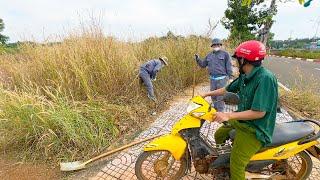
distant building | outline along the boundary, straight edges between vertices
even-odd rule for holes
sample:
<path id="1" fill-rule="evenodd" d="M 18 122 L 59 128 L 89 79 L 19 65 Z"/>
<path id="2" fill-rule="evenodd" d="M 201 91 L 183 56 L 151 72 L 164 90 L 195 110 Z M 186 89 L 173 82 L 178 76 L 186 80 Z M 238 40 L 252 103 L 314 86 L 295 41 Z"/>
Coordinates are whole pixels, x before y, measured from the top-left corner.
<path id="1" fill-rule="evenodd" d="M 311 42 L 309 48 L 312 49 L 316 49 L 317 47 L 317 42 Z"/>
<path id="2" fill-rule="evenodd" d="M 315 50 L 320 49 L 320 40 L 312 42 L 311 42 L 308 47 L 308 49 Z"/>

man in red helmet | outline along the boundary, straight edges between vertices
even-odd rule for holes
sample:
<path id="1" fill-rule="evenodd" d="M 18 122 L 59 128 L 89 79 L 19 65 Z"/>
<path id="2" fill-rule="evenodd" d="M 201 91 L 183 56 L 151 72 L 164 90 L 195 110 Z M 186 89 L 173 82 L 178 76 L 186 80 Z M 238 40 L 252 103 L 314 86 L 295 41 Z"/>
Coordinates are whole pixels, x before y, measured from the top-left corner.
<path id="1" fill-rule="evenodd" d="M 236 135 L 233 144 L 230 160 L 230 167 L 231 179 L 241 180 L 245 180 L 245 169 L 251 158 L 255 154 L 263 147 L 271 142 L 275 124 L 278 93 L 277 80 L 273 73 L 261 66 L 262 61 L 266 55 L 266 50 L 264 45 L 258 41 L 251 40 L 244 42 L 237 47 L 233 57 L 238 60 L 240 76 L 226 87 L 207 93 L 202 94 L 203 97 L 210 96 L 219 96 L 224 95 L 227 91 L 236 93 L 240 96 L 240 101 L 237 112 L 228 112 L 230 113 L 217 112 L 214 121 L 220 123 L 228 121 L 229 123 L 220 127 L 215 134 L 215 139 L 217 144 L 224 143 L 229 137 L 229 133 L 232 129 L 236 129 Z"/>

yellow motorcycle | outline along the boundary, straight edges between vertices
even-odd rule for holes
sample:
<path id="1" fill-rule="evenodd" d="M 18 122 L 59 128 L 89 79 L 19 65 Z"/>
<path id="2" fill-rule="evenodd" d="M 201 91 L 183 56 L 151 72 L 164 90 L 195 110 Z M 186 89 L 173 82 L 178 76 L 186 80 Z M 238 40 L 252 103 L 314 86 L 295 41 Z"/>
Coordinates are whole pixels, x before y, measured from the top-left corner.
<path id="1" fill-rule="evenodd" d="M 211 174 L 216 179 L 229 179 L 229 164 L 232 142 L 235 132 L 230 131 L 230 140 L 225 144 L 221 145 L 217 145 L 208 141 L 205 137 L 201 135 L 200 130 L 205 121 L 212 122 L 216 111 L 206 100 L 199 96 L 195 96 L 190 101 L 187 110 L 188 114 L 175 123 L 170 134 L 164 135 L 152 141 L 144 147 L 144 152 L 138 156 L 135 166 L 135 173 L 138 179 L 142 180 L 151 179 L 180 179 L 191 171 L 193 165 L 195 171 L 201 174 Z M 311 172 L 313 165 L 310 155 L 319 159 L 320 152 L 318 139 L 320 135 L 319 129 L 320 123 L 313 120 L 301 120 L 284 123 L 276 124 L 272 143 L 258 152 L 252 158 L 246 169 L 246 179 L 307 179 Z M 227 95 L 225 101 L 233 103 L 239 101 L 231 95 Z"/>

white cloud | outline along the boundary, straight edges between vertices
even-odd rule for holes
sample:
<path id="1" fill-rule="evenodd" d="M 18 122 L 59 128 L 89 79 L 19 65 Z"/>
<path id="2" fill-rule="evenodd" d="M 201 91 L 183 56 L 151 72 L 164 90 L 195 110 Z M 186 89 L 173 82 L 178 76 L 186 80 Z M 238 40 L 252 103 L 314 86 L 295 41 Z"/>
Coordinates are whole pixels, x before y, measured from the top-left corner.
<path id="1" fill-rule="evenodd" d="M 311 22 L 319 19 L 320 15 L 320 2 L 316 1 L 312 2 L 311 6 L 306 8 L 301 5 L 295 1 L 294 2 L 282 3 L 278 3 L 278 13 L 275 19 L 275 23 L 272 29 L 273 32 L 275 32 L 275 39 L 287 39 L 291 37 L 294 38 L 310 38 L 314 36 L 315 32 L 315 22 Z M 320 36 L 320 33 L 317 35 Z"/>
<path id="2" fill-rule="evenodd" d="M 98 14 L 102 13 L 106 31 L 117 36 L 127 37 L 133 33 L 137 36 L 145 37 L 151 35 L 158 35 L 166 33 L 170 29 L 177 33 L 186 34 L 191 30 L 197 33 L 202 33 L 206 25 L 208 18 L 213 18 L 217 20 L 223 16 L 223 12 L 226 7 L 226 2 L 216 1 L 207 0 L 198 2 L 190 0 L 183 1 L 175 0 L 133 0 L 111 1 L 93 0 L 89 1 L 81 0 L 64 0 L 66 1 L 58 0 L 54 1 L 44 0 L 31 0 L 27 1 L 19 0 L 13 0 L 4 3 L 0 0 L 0 13 L 0 17 L 4 19 L 6 26 L 5 33 L 10 36 L 12 41 L 20 40 L 22 36 L 28 38 L 32 36 L 41 41 L 51 34 L 59 34 L 64 33 L 64 29 L 71 29 L 79 23 L 79 17 L 86 17 L 91 11 Z M 227 37 L 227 32 L 220 29 L 219 32 L 224 32 L 219 36 Z"/>
<path id="3" fill-rule="evenodd" d="M 217 20 L 224 16 L 224 11 L 227 6 L 227 0 L 201 0 L 197 1 L 191 0 L 92 0 L 27 0 L 0 0 L 0 17 L 4 19 L 6 25 L 5 34 L 9 36 L 12 41 L 34 38 L 40 41 L 53 34 L 64 34 L 78 25 L 81 17 L 87 17 L 92 12 L 97 15 L 102 14 L 105 33 L 114 35 L 121 38 L 131 38 L 140 39 L 148 36 L 165 34 L 169 29 L 178 34 L 184 34 L 195 33 L 200 34 L 204 32 L 209 18 Z M 308 22 L 311 18 L 316 19 L 319 14 L 320 7 L 318 2 L 313 2 L 310 8 L 304 8 L 296 2 L 293 3 L 279 4 L 279 12 L 276 18 L 276 23 L 272 29 L 278 39 L 288 38 L 292 30 L 292 37 L 308 37 L 313 33 L 306 34 L 314 25 L 314 23 Z M 228 32 L 220 24 L 214 34 L 223 38 L 227 37 Z"/>

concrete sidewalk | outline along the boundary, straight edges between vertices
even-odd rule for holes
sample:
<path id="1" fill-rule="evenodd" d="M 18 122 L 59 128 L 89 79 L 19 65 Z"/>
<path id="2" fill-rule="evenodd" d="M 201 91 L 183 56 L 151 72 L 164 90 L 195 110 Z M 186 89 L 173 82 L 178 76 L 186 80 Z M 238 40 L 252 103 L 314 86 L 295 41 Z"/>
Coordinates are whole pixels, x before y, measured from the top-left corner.
<path id="1" fill-rule="evenodd" d="M 119 153 L 107 160 L 105 165 L 92 177 L 89 177 L 84 174 L 81 178 L 85 179 L 100 180 L 108 180 L 125 179 L 130 180 L 137 179 L 134 170 L 135 162 L 137 158 L 142 151 L 143 147 L 147 142 L 138 145 L 126 150 Z M 140 134 L 135 140 L 143 139 L 148 137 L 153 136 L 158 134 L 169 133 L 174 123 L 186 114 L 187 101 L 190 97 L 181 98 L 172 104 L 170 108 L 159 116 L 154 123 L 150 125 L 150 127 Z M 205 123 L 201 131 L 208 139 L 210 141 L 214 142 L 213 135 L 215 131 L 220 125 L 216 123 Z M 289 114 L 286 111 L 282 110 L 282 113 L 277 113 L 277 122 L 284 122 L 293 120 Z M 183 179 L 212 179 L 212 177 L 198 174 L 192 172 L 184 177 Z M 315 164 L 312 172 L 312 177 L 309 179 L 319 179 L 320 175 L 320 165 L 317 163 L 313 163 Z M 197 91 L 208 91 L 208 86 L 201 86 Z M 231 106 L 227 106 L 226 111 L 232 111 L 236 110 L 236 107 Z"/>

